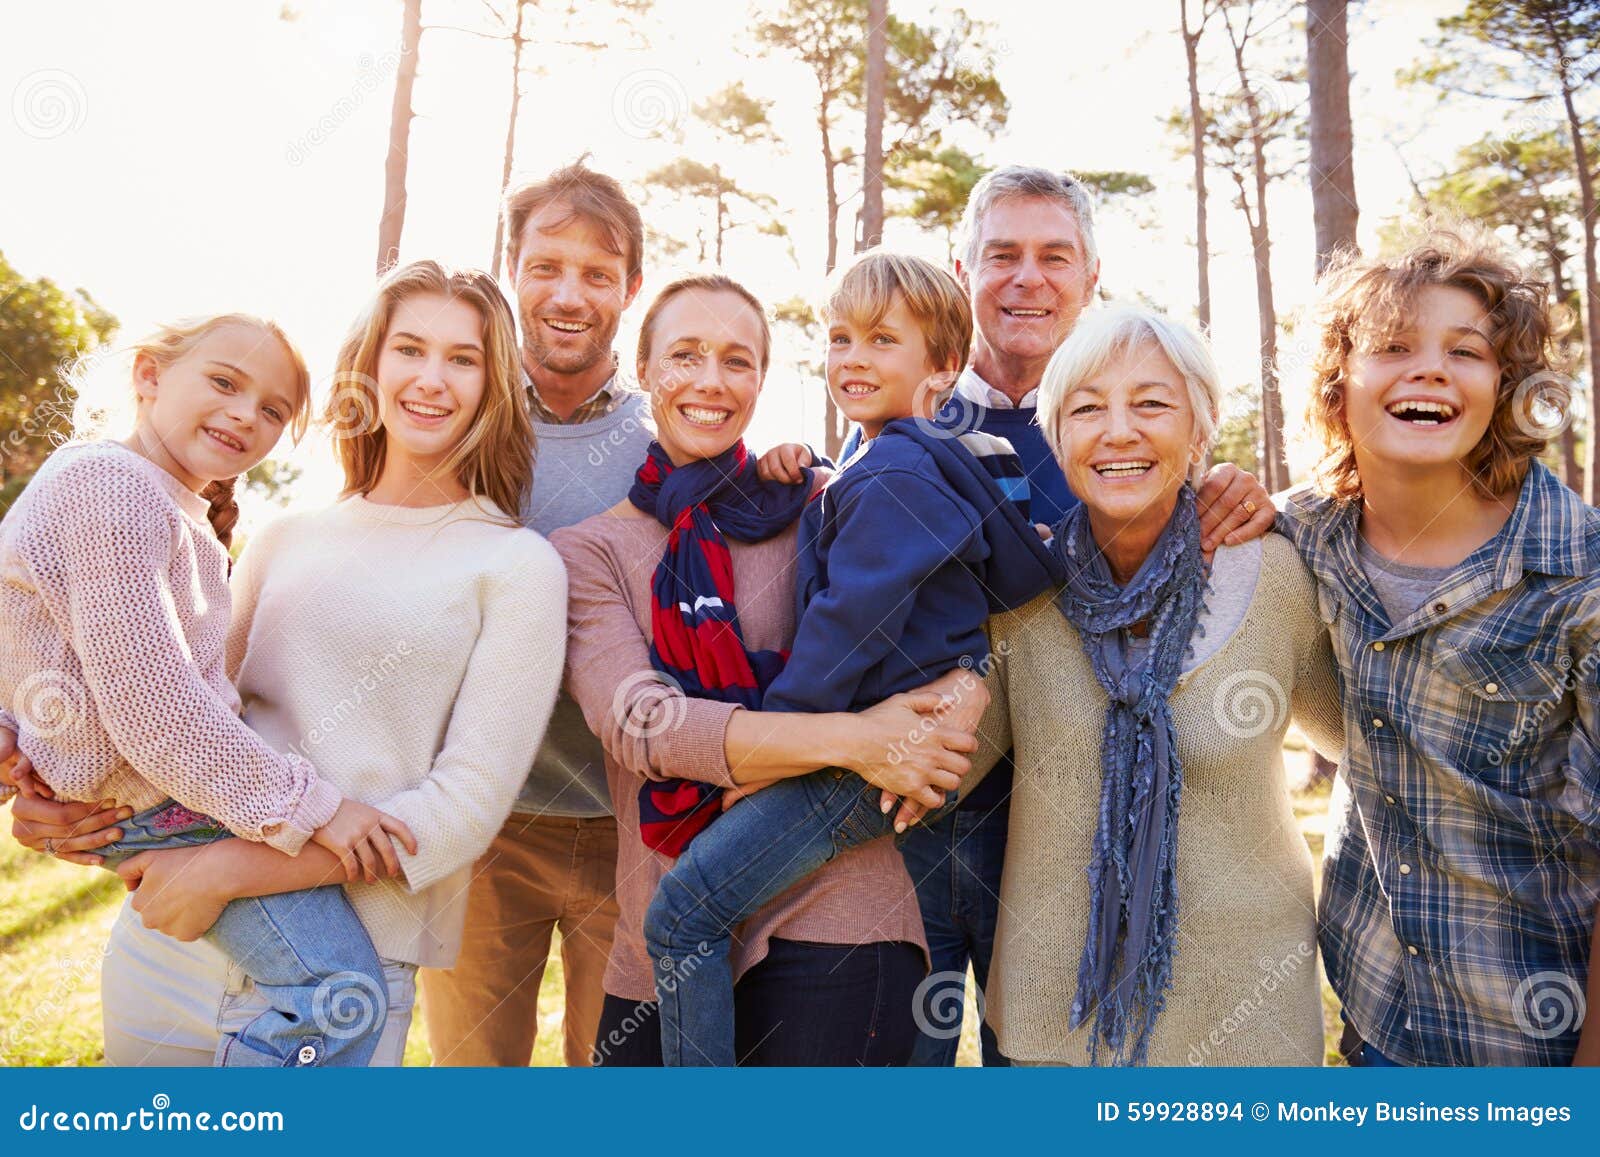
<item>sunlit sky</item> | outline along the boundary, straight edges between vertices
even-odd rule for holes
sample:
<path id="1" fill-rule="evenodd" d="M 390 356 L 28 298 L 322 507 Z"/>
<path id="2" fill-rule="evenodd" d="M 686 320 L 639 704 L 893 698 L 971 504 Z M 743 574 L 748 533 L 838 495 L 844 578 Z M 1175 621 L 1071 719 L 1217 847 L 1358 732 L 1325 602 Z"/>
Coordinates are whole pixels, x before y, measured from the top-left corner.
<path id="1" fill-rule="evenodd" d="M 0 149 L 0 250 L 25 274 L 85 288 L 121 319 L 126 336 L 177 316 L 243 308 L 277 317 L 304 348 L 315 377 L 326 380 L 340 335 L 371 288 L 401 17 L 399 0 L 58 1 L 8 5 L 0 19 Z M 585 152 L 641 195 L 647 222 L 693 243 L 694 219 L 642 185 L 645 172 L 681 154 L 717 161 L 752 187 L 777 196 L 798 260 L 780 242 L 744 231 L 729 236 L 725 266 L 769 302 L 820 290 L 825 220 L 813 81 L 797 62 L 759 54 L 750 4 L 659 0 L 630 37 L 610 17 L 563 33 L 564 11 L 545 17 L 524 83 L 515 172 L 533 177 Z M 1191 168 L 1162 122 L 1187 96 L 1176 0 L 1126 0 L 1118 4 L 989 0 L 967 6 L 992 24 L 998 75 L 1012 103 L 1008 127 L 994 140 L 952 129 L 951 139 L 991 163 L 1021 161 L 1065 168 L 1134 170 L 1150 175 L 1157 191 L 1132 211 L 1107 205 L 1098 228 L 1105 288 L 1122 296 L 1137 291 L 1186 318 L 1195 307 Z M 489 265 L 509 100 L 510 44 L 431 26 L 422 36 L 401 257 Z M 1352 17 L 1351 53 L 1362 242 L 1405 206 L 1409 193 L 1396 142 L 1420 176 L 1434 173 L 1503 114 L 1474 105 L 1438 106 L 1431 94 L 1398 89 L 1394 77 L 1459 0 L 1371 0 Z M 1214 339 L 1229 382 L 1255 380 L 1257 318 L 1248 238 L 1222 173 L 1211 176 Z M 1270 203 L 1279 312 L 1290 315 L 1310 294 L 1313 255 L 1311 198 L 1303 172 L 1276 186 Z M 821 438 L 822 386 L 792 368 L 801 351 L 780 349 L 748 441 L 758 450 L 780 440 Z M 688 107 L 735 79 L 771 101 L 780 147 L 734 150 L 714 146 L 693 127 Z M 326 445 L 311 438 L 289 456 L 305 470 L 295 503 L 323 502 L 338 483 Z M 479 0 L 424 0 L 424 25 L 487 28 Z M 886 242 L 943 261 L 946 238 L 891 219 Z M 895 14 L 925 20 L 954 5 L 890 0 Z M 1290 415 L 1297 413 L 1295 340 L 1285 339 Z M 647 266 L 643 299 L 681 269 Z M 555 39 L 609 39 L 605 51 L 549 46 Z M 631 349 L 643 302 L 625 316 L 620 349 Z M 1214 58 L 1202 87 L 1219 87 L 1226 75 Z M 1214 55 L 1227 44 L 1216 28 L 1205 45 Z"/>

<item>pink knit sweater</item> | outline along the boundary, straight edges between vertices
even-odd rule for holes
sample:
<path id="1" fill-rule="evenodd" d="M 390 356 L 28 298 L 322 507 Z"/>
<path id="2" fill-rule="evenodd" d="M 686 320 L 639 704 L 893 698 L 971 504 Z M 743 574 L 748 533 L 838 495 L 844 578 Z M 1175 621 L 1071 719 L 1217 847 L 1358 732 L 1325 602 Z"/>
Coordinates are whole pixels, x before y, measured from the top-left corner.
<path id="1" fill-rule="evenodd" d="M 604 984 L 606 993 L 628 1000 L 654 1000 L 653 975 L 642 932 L 644 911 L 672 861 L 646 848 L 639 835 L 638 791 L 642 779 L 682 778 L 729 786 L 733 783 L 724 748 L 724 732 L 736 705 L 685 696 L 659 680 L 649 662 L 651 578 L 665 548 L 666 532 L 655 520 L 602 514 L 551 535 L 569 570 L 568 690 L 602 742 L 619 835 L 617 890 L 620 912 Z M 849 851 L 773 900 L 735 932 L 732 961 L 736 979 L 765 957 L 771 937 L 836 944 L 906 941 L 926 946 L 913 886 L 894 843 L 881 839 Z M 788 649 L 793 639 L 796 534 L 793 528 L 761 544 L 729 543 L 741 628 L 750 649 Z"/>
<path id="2" fill-rule="evenodd" d="M 103 441 L 64 446 L 49 458 L 0 525 L 0 668 L 0 721 L 17 727 L 20 747 L 60 800 L 113 800 L 141 811 L 169 797 L 219 820 L 236 834 L 295 854 L 315 829 L 330 820 L 343 797 L 302 758 L 275 751 L 239 720 L 240 700 L 224 669 L 230 610 L 226 554 L 206 519 L 207 504 L 165 471 L 117 442 Z"/>

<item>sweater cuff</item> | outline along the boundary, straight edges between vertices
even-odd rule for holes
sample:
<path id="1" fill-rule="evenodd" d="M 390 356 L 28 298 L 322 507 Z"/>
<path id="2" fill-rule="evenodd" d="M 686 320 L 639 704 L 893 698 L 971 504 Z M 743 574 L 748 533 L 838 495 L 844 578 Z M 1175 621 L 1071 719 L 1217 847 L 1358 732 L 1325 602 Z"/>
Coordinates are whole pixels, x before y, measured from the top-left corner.
<path id="1" fill-rule="evenodd" d="M 274 825 L 267 825 L 263 830 L 266 843 L 291 856 L 297 855 L 316 830 L 331 821 L 344 798 L 337 788 L 308 770 L 311 778 L 307 789 L 301 800 L 291 811 L 289 818 Z"/>
<path id="2" fill-rule="evenodd" d="M 743 709 L 737 704 L 698 698 L 683 699 L 687 706 L 684 718 L 677 727 L 669 729 L 659 740 L 661 773 L 650 778 L 675 778 L 700 782 L 723 788 L 735 787 L 735 783 L 726 756 L 725 739 L 728 723 L 734 712 Z"/>

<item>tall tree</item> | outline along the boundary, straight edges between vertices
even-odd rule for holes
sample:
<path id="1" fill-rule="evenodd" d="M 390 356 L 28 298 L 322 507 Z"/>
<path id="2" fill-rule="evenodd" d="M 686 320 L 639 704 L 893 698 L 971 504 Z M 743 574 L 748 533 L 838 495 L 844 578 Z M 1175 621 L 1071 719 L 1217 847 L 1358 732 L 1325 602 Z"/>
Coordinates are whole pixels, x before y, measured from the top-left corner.
<path id="1" fill-rule="evenodd" d="M 1288 487 L 1289 479 L 1277 361 L 1277 317 L 1271 267 L 1271 235 L 1268 193 L 1269 185 L 1290 171 L 1271 159 L 1282 143 L 1299 135 L 1298 116 L 1287 100 L 1293 77 L 1256 71 L 1250 63 L 1251 46 L 1288 17 L 1287 7 L 1264 0 L 1228 0 L 1220 10 L 1229 40 L 1234 77 L 1233 91 L 1222 95 L 1218 107 L 1209 111 L 1205 144 L 1236 185 L 1236 204 L 1245 218 L 1251 241 L 1256 284 L 1262 396 L 1261 419 L 1262 449 L 1260 459 L 1266 487 L 1272 493 Z"/>
<path id="2" fill-rule="evenodd" d="M 989 45 L 990 28 L 957 8 L 941 23 L 924 26 L 887 15 L 885 23 L 887 61 L 884 108 L 885 154 L 891 158 L 902 150 L 938 150 L 943 127 L 960 120 L 982 132 L 997 133 L 1005 123 L 1009 105 L 994 72 L 995 51 Z M 783 7 L 757 26 L 758 39 L 771 50 L 790 53 L 810 69 L 817 86 L 817 119 L 823 164 L 826 219 L 825 270 L 830 273 L 838 261 L 838 225 L 842 207 L 857 195 L 840 192 L 840 176 L 856 169 L 862 158 L 856 151 L 836 144 L 865 111 L 866 45 L 859 32 L 868 19 L 868 0 L 787 0 Z M 829 401 L 825 439 L 830 454 L 838 452 L 848 430 Z"/>
<path id="3" fill-rule="evenodd" d="M 862 251 L 880 243 L 882 239 L 884 220 L 883 130 L 884 126 L 887 53 L 887 0 L 869 0 L 867 23 L 867 58 L 865 74 L 865 146 L 863 154 L 863 201 L 857 251 Z"/>
<path id="4" fill-rule="evenodd" d="M 710 247 L 718 268 L 723 265 L 725 237 L 732 230 L 750 225 L 773 236 L 787 236 L 787 231 L 776 215 L 777 201 L 770 195 L 745 188 L 724 170 L 720 160 L 707 163 L 687 155 L 650 172 L 645 178 L 647 186 L 669 190 L 683 197 L 706 200 L 710 211 Z M 695 119 L 709 129 L 718 147 L 707 151 L 720 156 L 726 153 L 729 145 L 777 147 L 778 142 L 769 118 L 772 102 L 752 96 L 740 82 L 734 82 L 693 108 Z M 703 228 L 699 231 L 701 261 L 707 260 L 707 234 Z"/>
<path id="5" fill-rule="evenodd" d="M 412 97 L 417 71 L 421 29 L 421 0 L 404 0 L 401 49 L 391 114 L 389 144 L 385 164 L 384 203 L 379 225 L 376 269 L 381 274 L 397 261 L 404 221 L 410 123 L 413 118 Z"/>
<path id="6" fill-rule="evenodd" d="M 1191 29 L 1189 0 L 1180 0 L 1181 33 L 1185 49 L 1189 103 L 1190 150 L 1192 156 L 1196 214 L 1197 300 L 1197 319 L 1203 330 L 1209 331 L 1211 320 L 1205 138 L 1205 114 L 1200 95 L 1198 54 L 1199 44 L 1207 24 L 1216 10 L 1211 0 L 1202 0 L 1197 23 Z"/>
<path id="7" fill-rule="evenodd" d="M 514 161 L 516 136 L 521 99 L 521 79 L 523 55 L 527 40 L 525 18 L 527 9 L 536 5 L 537 0 L 512 0 L 512 7 L 505 27 L 512 45 L 511 88 L 506 139 L 504 148 L 500 189 L 502 197 L 509 187 Z M 493 277 L 498 278 L 504 251 L 504 216 L 497 211 L 490 272 Z"/>
<path id="8" fill-rule="evenodd" d="M 1356 248 L 1358 212 L 1353 167 L 1353 136 L 1349 99 L 1350 73 L 1348 59 L 1348 0 L 1306 0 L 1307 78 L 1309 93 L 1309 165 L 1316 237 L 1316 269 L 1319 274 L 1336 248 Z"/>
<path id="9" fill-rule="evenodd" d="M 1586 455 L 1584 497 L 1590 504 L 1600 501 L 1600 421 L 1600 294 L 1600 277 L 1596 265 L 1596 192 L 1592 160 L 1593 142 L 1577 104 L 1600 73 L 1600 5 L 1591 0 L 1468 0 L 1464 13 L 1439 21 L 1438 57 L 1403 76 L 1491 100 L 1508 100 L 1534 108 L 1553 101 L 1565 126 L 1579 195 L 1586 331 L 1591 372 L 1587 399 L 1591 428 Z"/>
<path id="10" fill-rule="evenodd" d="M 26 278 L 0 254 L 0 514 L 4 513 L 48 454 L 71 434 L 76 393 L 62 372 L 78 358 L 101 347 L 116 332 L 118 321 L 84 290 L 66 291 L 47 278 Z"/>
<path id="11" fill-rule="evenodd" d="M 947 248 L 947 262 L 954 262 L 953 240 L 972 190 L 987 169 L 979 159 L 956 146 L 947 146 L 934 153 L 923 150 L 900 150 L 890 156 L 885 172 L 886 185 L 892 191 L 908 195 L 906 199 L 889 210 L 890 215 L 909 218 L 926 231 L 942 230 Z"/>

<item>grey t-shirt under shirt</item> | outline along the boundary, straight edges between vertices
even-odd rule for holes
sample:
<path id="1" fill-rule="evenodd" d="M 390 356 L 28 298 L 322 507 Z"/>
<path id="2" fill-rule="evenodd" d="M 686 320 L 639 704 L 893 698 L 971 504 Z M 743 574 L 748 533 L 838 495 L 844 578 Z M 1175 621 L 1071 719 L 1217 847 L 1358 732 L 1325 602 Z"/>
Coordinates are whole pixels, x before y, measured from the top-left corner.
<path id="1" fill-rule="evenodd" d="M 1397 562 L 1378 553 L 1363 536 L 1357 535 L 1359 556 L 1366 576 L 1377 594 L 1390 620 L 1391 625 L 1401 624 L 1421 607 L 1455 567 L 1418 567 Z"/>

